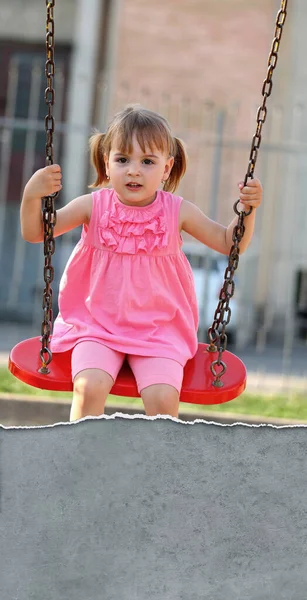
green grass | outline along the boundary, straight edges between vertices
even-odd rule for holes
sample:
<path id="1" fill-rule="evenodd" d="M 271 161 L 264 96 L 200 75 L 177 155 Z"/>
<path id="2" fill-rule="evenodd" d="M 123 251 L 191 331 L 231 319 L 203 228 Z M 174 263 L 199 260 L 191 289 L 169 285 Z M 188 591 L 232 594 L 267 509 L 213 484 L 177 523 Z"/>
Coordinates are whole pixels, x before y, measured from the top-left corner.
<path id="1" fill-rule="evenodd" d="M 278 394 L 273 395 L 253 394 L 244 392 L 240 397 L 228 403 L 217 405 L 197 405 L 181 403 L 181 412 L 211 412 L 230 413 L 252 415 L 257 415 L 265 417 L 286 418 L 301 420 L 307 420 L 307 401 L 306 394 L 302 395 L 297 393 L 292 393 L 288 395 Z M 13 377 L 9 371 L 5 368 L 0 368 L 0 393 L 8 393 L 16 395 L 26 394 L 27 395 L 71 398 L 72 394 L 63 392 L 54 392 L 34 388 L 25 384 Z M 110 396 L 108 402 L 113 405 L 128 404 L 137 408 L 144 407 L 140 398 L 126 398 L 115 396 Z"/>

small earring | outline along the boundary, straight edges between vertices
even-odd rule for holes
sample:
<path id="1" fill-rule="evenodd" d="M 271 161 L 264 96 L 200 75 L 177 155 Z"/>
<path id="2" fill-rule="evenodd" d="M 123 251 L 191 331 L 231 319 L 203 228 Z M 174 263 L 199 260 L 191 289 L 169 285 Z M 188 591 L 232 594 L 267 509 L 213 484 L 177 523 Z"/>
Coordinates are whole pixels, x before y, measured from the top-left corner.
<path id="1" fill-rule="evenodd" d="M 164 186 L 165 183 L 165 180 L 163 179 L 162 178 L 161 182 Z"/>
<path id="2" fill-rule="evenodd" d="M 106 175 L 107 180 L 111 179 L 110 178 L 109 175 Z"/>

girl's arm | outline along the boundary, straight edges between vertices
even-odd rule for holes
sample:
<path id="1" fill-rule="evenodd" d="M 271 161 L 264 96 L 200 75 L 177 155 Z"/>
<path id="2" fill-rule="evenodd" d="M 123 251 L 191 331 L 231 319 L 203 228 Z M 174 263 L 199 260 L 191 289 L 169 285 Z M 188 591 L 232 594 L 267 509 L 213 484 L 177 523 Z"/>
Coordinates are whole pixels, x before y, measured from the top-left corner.
<path id="1" fill-rule="evenodd" d="M 216 251 L 222 254 L 228 255 L 233 243 L 232 238 L 233 230 L 238 221 L 237 215 L 227 227 L 224 226 L 210 219 L 195 205 L 187 201 L 183 200 L 181 204 L 180 213 L 180 228 L 182 229 L 204 244 Z M 262 198 L 262 187 L 259 180 L 253 178 L 245 188 L 242 182 L 239 185 L 240 191 L 240 201 L 243 206 L 238 205 L 238 210 L 244 210 L 248 212 L 250 206 L 256 208 L 261 204 Z M 255 220 L 255 209 L 252 213 L 244 218 L 245 233 L 242 240 L 239 245 L 241 255 L 245 251 L 249 244 L 253 235 Z"/>
<path id="2" fill-rule="evenodd" d="M 61 170 L 59 165 L 52 165 L 39 170 L 33 175 L 26 185 L 23 194 L 20 211 L 21 233 L 24 240 L 33 243 L 43 242 L 44 237 L 42 214 L 42 207 L 41 198 L 52 194 L 62 188 L 61 181 Z M 56 224 L 54 228 L 54 238 L 84 223 L 88 223 L 91 215 L 92 199 L 91 194 L 87 194 L 79 197 L 73 200 L 62 208 L 56 211 L 57 215 Z"/>

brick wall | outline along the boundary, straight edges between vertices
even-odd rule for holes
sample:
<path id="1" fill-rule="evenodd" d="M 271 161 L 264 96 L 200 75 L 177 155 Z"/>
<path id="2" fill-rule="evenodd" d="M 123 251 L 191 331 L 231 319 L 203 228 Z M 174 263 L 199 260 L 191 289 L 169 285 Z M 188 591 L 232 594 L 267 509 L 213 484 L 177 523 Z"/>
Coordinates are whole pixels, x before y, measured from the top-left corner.
<path id="1" fill-rule="evenodd" d="M 138 89 L 140 85 L 154 90 L 158 93 L 167 91 L 183 96 L 190 96 L 196 99 L 210 99 L 220 104 L 239 101 L 249 108 L 258 102 L 262 84 L 266 71 L 266 61 L 271 44 L 276 8 L 276 0 L 257 0 L 257 3 L 244 0 L 157 0 L 153 3 L 143 0 L 123 0 L 117 67 L 117 86 L 127 81 L 135 90 L 135 100 L 138 101 Z"/>

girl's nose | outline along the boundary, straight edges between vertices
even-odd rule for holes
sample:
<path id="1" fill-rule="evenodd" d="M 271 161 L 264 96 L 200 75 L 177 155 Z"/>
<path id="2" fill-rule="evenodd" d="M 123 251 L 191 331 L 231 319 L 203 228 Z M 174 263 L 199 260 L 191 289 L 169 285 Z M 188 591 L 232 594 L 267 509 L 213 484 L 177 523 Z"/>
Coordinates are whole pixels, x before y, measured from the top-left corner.
<path id="1" fill-rule="evenodd" d="M 137 164 L 135 163 L 130 162 L 128 166 L 128 174 L 130 175 L 134 175 L 134 176 L 139 174 L 139 168 Z"/>

